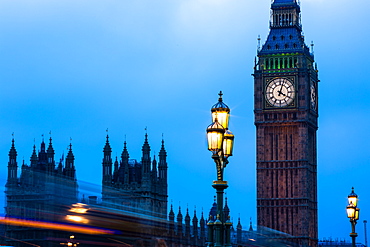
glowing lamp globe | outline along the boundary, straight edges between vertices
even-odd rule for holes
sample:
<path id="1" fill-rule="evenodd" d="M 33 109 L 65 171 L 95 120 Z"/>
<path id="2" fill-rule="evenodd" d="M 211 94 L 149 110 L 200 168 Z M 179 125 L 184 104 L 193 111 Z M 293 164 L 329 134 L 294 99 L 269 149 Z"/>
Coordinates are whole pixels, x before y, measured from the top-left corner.
<path id="1" fill-rule="evenodd" d="M 213 152 L 214 154 L 222 150 L 222 146 L 224 137 L 225 130 L 221 124 L 217 121 L 217 117 L 213 123 L 212 124 L 208 126 L 206 131 L 207 133 L 208 146 L 208 150 Z"/>
<path id="2" fill-rule="evenodd" d="M 232 156 L 233 152 L 234 138 L 234 136 L 231 131 L 227 130 L 226 130 L 224 135 L 223 146 L 223 152 L 225 157 L 229 157 Z"/>
<path id="3" fill-rule="evenodd" d="M 352 191 L 348 196 L 348 204 L 353 204 L 355 208 L 356 206 L 357 208 L 358 197 L 356 193 L 354 193 L 354 189 L 352 186 Z"/>
<path id="4" fill-rule="evenodd" d="M 219 96 L 220 96 L 218 102 L 214 105 L 213 105 L 211 109 L 212 117 L 212 122 L 215 122 L 216 117 L 217 118 L 219 123 L 223 126 L 224 129 L 227 129 L 228 127 L 230 113 L 230 109 L 229 108 L 222 100 L 222 91 L 220 91 Z"/>
<path id="5" fill-rule="evenodd" d="M 359 215 L 360 209 L 358 208 L 356 208 L 355 213 L 355 220 L 359 220 Z"/>
<path id="6" fill-rule="evenodd" d="M 354 219 L 356 215 L 356 206 L 355 208 L 353 204 L 349 204 L 351 205 L 348 205 L 346 209 L 347 211 L 347 217 L 351 219 Z"/>

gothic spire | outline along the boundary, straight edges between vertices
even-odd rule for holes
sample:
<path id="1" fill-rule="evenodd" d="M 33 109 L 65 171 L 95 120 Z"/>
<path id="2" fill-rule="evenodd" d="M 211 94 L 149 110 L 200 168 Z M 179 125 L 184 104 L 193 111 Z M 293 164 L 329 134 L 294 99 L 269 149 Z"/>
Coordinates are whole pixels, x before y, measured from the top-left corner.
<path id="1" fill-rule="evenodd" d="M 70 142 L 69 146 L 69 150 L 65 161 L 65 170 L 64 172 L 66 176 L 72 179 L 75 179 L 75 172 L 74 159 L 75 161 L 74 155 L 72 149 L 72 145 Z"/>
<path id="2" fill-rule="evenodd" d="M 54 156 L 54 150 L 52 144 L 52 138 L 50 137 L 49 141 L 49 145 L 47 151 L 48 154 L 53 154 Z"/>
<path id="3" fill-rule="evenodd" d="M 106 143 L 104 149 L 103 148 L 104 153 L 111 153 L 112 150 L 110 146 L 109 140 L 109 136 L 107 133 L 106 139 Z"/>
<path id="4" fill-rule="evenodd" d="M 204 218 L 203 209 L 202 207 L 202 211 L 200 221 L 199 223 L 200 227 L 200 237 L 201 239 L 205 239 L 206 235 L 206 223 Z"/>
<path id="5" fill-rule="evenodd" d="M 110 146 L 108 133 L 107 133 L 105 147 L 104 145 L 103 154 L 104 154 L 103 159 L 102 166 L 103 164 L 103 185 L 108 185 L 110 186 L 112 182 L 112 161 L 111 156 L 112 150 Z M 108 130 L 106 131 L 108 132 Z"/>
<path id="6" fill-rule="evenodd" d="M 148 181 L 150 177 L 150 167 L 151 163 L 150 152 L 151 150 L 148 141 L 148 135 L 149 134 L 145 133 L 145 138 L 144 143 L 142 147 L 142 160 L 141 158 L 142 166 L 142 171 L 143 179 L 144 181 Z"/>
<path id="7" fill-rule="evenodd" d="M 45 169 L 45 166 L 47 162 L 46 145 L 44 141 L 44 135 L 42 135 L 42 138 L 41 147 L 38 154 L 39 160 L 39 164 L 41 169 Z"/>
<path id="8" fill-rule="evenodd" d="M 125 140 L 124 143 L 124 147 L 122 152 L 121 157 L 123 163 L 128 162 L 129 156 L 129 154 L 127 148 L 127 144 Z"/>
<path id="9" fill-rule="evenodd" d="M 227 219 L 229 215 L 230 211 L 229 207 L 228 206 L 228 199 L 226 196 L 225 201 L 225 205 L 223 211 L 224 211 L 224 215 L 225 219 Z"/>
<path id="10" fill-rule="evenodd" d="M 52 175 L 54 172 L 55 167 L 54 156 L 55 153 L 52 144 L 52 139 L 50 136 L 48 148 L 46 154 L 47 160 L 46 171 L 47 169 L 47 174 Z"/>
<path id="11" fill-rule="evenodd" d="M 46 148 L 46 146 L 44 140 L 44 136 L 42 133 L 42 139 L 40 152 L 45 152 Z"/>
<path id="12" fill-rule="evenodd" d="M 167 170 L 168 168 L 166 159 L 167 155 L 167 153 L 165 149 L 163 135 L 162 136 L 162 141 L 161 148 L 159 154 L 158 175 L 160 181 L 166 189 L 167 188 L 166 183 L 167 185 Z M 167 191 L 163 191 L 163 193 L 167 194 Z"/>
<path id="13" fill-rule="evenodd" d="M 252 218 L 250 218 L 250 224 L 249 231 L 253 231 L 252 222 Z"/>
<path id="14" fill-rule="evenodd" d="M 209 216 L 210 214 L 215 220 L 217 213 L 217 209 L 216 196 L 214 196 L 214 202 L 211 209 L 210 210 Z"/>
<path id="15" fill-rule="evenodd" d="M 155 155 L 154 156 L 152 163 L 152 177 L 153 181 L 156 181 L 157 179 L 157 163 Z"/>
<path id="16" fill-rule="evenodd" d="M 198 219 L 196 215 L 196 207 L 194 210 L 194 214 L 192 222 L 193 224 L 193 234 L 196 240 L 198 236 Z"/>
<path id="17" fill-rule="evenodd" d="M 144 159 L 148 159 L 146 160 L 150 159 L 150 150 L 151 152 L 150 146 L 148 142 L 148 135 L 149 134 L 145 133 L 145 138 L 144 143 L 142 147 L 142 152 L 143 156 L 141 157 Z"/>
<path id="18" fill-rule="evenodd" d="M 196 207 L 194 210 L 193 222 L 198 222 L 198 219 L 196 215 Z"/>
<path id="19" fill-rule="evenodd" d="M 15 148 L 14 139 L 14 135 L 12 139 L 12 144 L 9 153 L 8 172 L 8 177 L 6 187 L 7 185 L 7 187 L 11 185 L 13 186 L 17 185 L 18 180 L 17 175 L 17 167 L 18 169 L 17 162 L 17 152 Z"/>
<path id="20" fill-rule="evenodd" d="M 34 143 L 33 147 L 33 151 L 32 154 L 30 158 L 31 167 L 36 167 L 37 165 L 38 158 L 37 155 L 36 150 L 36 146 Z"/>
<path id="21" fill-rule="evenodd" d="M 174 221 L 175 215 L 174 211 L 173 210 L 173 206 L 171 202 L 171 208 L 169 214 L 169 219 L 170 221 Z"/>
<path id="22" fill-rule="evenodd" d="M 119 180 L 125 184 L 128 184 L 130 179 L 129 176 L 129 152 L 128 154 L 126 139 L 124 142 L 124 147 L 121 156 L 121 160 L 119 176 Z"/>
<path id="23" fill-rule="evenodd" d="M 240 216 L 238 219 L 237 229 L 242 229 L 242 226 L 240 220 Z"/>
<path id="24" fill-rule="evenodd" d="M 181 211 L 181 206 L 179 206 L 179 211 L 177 215 L 177 233 L 178 235 L 182 235 L 183 233 L 182 227 L 182 223 L 183 217 Z"/>
<path id="25" fill-rule="evenodd" d="M 119 168 L 118 157 L 116 156 L 114 164 L 113 179 L 114 182 L 118 182 L 119 170 Z"/>
<path id="26" fill-rule="evenodd" d="M 187 207 L 185 219 L 185 223 L 186 222 L 188 221 L 190 225 L 190 217 L 188 207 Z"/>
<path id="27" fill-rule="evenodd" d="M 177 216 L 177 220 L 178 222 L 182 222 L 183 216 L 181 212 L 181 206 L 179 206 L 179 210 Z"/>
<path id="28" fill-rule="evenodd" d="M 185 235 L 188 240 L 190 236 L 190 221 L 191 221 L 189 213 L 188 206 L 187 209 L 185 219 Z"/>
<path id="29" fill-rule="evenodd" d="M 11 157 L 15 157 L 17 156 L 17 152 L 15 148 L 15 144 L 14 137 L 12 139 L 12 143 L 9 153 L 9 157 L 13 156 Z"/>

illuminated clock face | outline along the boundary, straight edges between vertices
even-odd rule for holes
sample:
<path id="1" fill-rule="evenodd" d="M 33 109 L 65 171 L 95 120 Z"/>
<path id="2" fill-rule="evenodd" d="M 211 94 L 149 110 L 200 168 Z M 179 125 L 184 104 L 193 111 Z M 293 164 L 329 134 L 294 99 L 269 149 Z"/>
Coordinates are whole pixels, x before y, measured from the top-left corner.
<path id="1" fill-rule="evenodd" d="M 311 82 L 310 91 L 311 107 L 312 109 L 316 110 L 317 105 L 317 101 L 316 90 L 313 82 Z"/>
<path id="2" fill-rule="evenodd" d="M 283 107 L 288 106 L 292 104 L 295 96 L 295 91 L 293 83 L 289 80 L 285 78 L 277 78 L 272 80 L 268 83 L 268 84 L 266 88 L 266 96 L 265 96 L 267 101 L 271 106 L 278 107 Z"/>

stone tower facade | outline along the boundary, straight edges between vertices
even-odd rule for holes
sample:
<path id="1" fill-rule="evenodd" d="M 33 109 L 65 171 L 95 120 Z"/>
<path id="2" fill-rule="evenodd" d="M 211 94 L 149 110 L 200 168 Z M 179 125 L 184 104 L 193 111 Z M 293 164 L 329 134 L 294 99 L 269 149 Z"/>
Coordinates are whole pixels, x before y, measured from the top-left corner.
<path id="1" fill-rule="evenodd" d="M 317 246 L 318 231 L 317 212 L 317 159 L 316 134 L 318 127 L 318 73 L 313 54 L 305 43 L 300 20 L 300 6 L 297 0 L 273 0 L 271 7 L 270 31 L 267 40 L 259 50 L 254 71 L 254 106 L 257 141 L 257 209 L 258 225 L 267 227 L 293 235 L 296 242 L 301 246 Z"/>
<path id="2" fill-rule="evenodd" d="M 51 137 L 47 150 L 45 141 L 42 141 L 40 149 L 37 154 L 35 145 L 34 144 L 29 166 L 24 161 L 20 168 L 21 172 L 18 177 L 18 168 L 17 154 L 14 138 L 9 152 L 8 171 L 8 175 L 5 194 L 6 194 L 6 217 L 21 219 L 52 222 L 61 221 L 65 215 L 62 212 L 64 206 L 77 202 L 77 182 L 75 172 L 73 149 L 71 143 L 65 161 L 63 155 L 57 165 L 54 159 L 55 154 L 52 143 Z M 24 242 L 31 242 L 40 246 L 55 246 L 46 238 L 53 238 L 64 237 L 68 234 L 51 230 L 47 230 L 38 228 L 27 228 L 15 225 L 6 225 L 6 242 L 13 246 L 25 246 Z"/>
<path id="3" fill-rule="evenodd" d="M 120 161 L 116 158 L 114 164 L 111 156 L 112 150 L 109 142 L 109 138 L 107 134 L 105 146 L 103 150 L 104 155 L 102 164 L 103 168 L 102 196 L 102 200 L 107 206 L 124 209 L 162 218 L 167 218 L 167 202 L 168 198 L 167 183 L 167 153 L 164 146 L 164 140 L 162 140 L 161 148 L 158 157 L 158 163 L 155 155 L 152 161 L 150 154 L 151 149 L 148 140 L 148 135 L 145 133 L 145 139 L 142 148 L 142 155 L 140 163 L 134 159 L 130 159 L 127 148 L 127 144 L 125 141 Z"/>

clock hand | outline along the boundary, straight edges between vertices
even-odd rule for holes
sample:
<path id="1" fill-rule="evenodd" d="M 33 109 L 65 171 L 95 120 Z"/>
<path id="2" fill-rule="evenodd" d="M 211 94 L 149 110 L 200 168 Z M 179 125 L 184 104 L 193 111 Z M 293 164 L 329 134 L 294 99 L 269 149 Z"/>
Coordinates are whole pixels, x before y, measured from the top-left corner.
<path id="1" fill-rule="evenodd" d="M 278 94 L 279 92 L 278 96 L 280 96 L 282 93 L 283 96 L 287 96 L 283 93 L 282 92 L 283 84 L 282 82 L 280 89 L 279 91 L 278 89 Z"/>
<path id="2" fill-rule="evenodd" d="M 278 96 L 279 96 L 281 95 L 286 96 L 282 91 L 282 85 L 279 91 L 278 89 L 278 94 L 279 92 Z"/>

